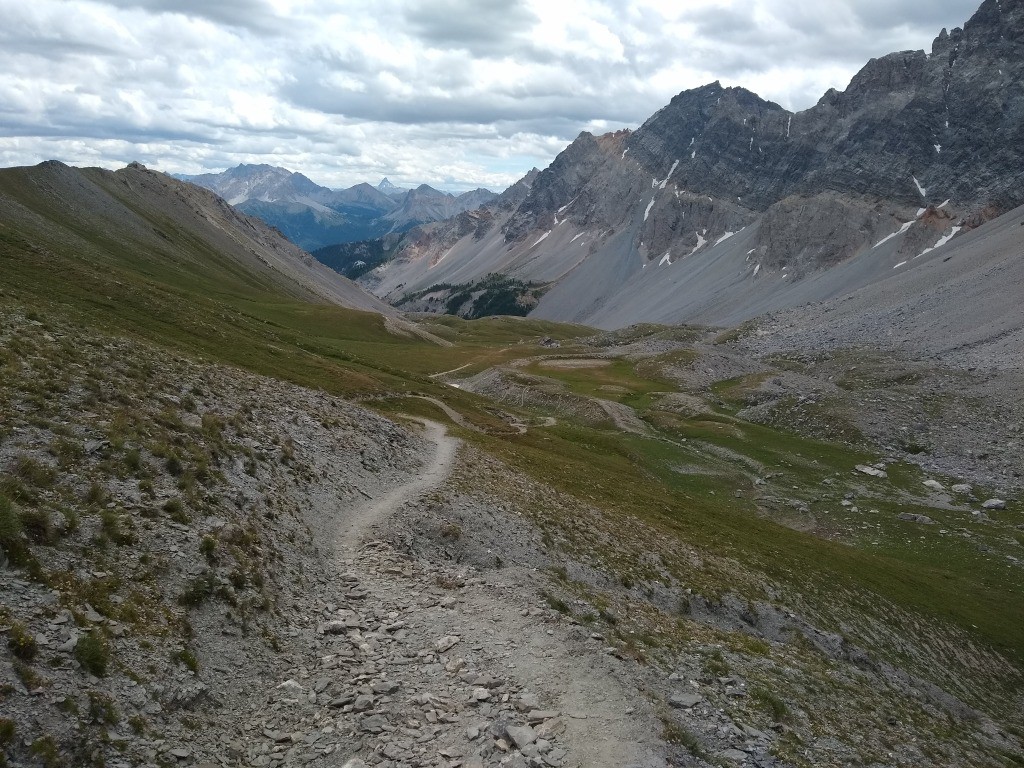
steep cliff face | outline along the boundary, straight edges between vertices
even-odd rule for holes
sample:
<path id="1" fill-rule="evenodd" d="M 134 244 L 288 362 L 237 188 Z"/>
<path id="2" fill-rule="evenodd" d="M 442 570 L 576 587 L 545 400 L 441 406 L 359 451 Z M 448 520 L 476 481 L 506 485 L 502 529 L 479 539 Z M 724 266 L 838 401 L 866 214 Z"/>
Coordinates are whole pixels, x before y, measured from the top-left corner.
<path id="1" fill-rule="evenodd" d="M 380 294 L 397 301 L 409 290 L 423 290 L 457 272 L 463 282 L 498 271 L 521 280 L 546 282 L 550 289 L 534 314 L 565 320 L 608 323 L 602 309 L 611 303 L 635 308 L 615 313 L 615 324 L 652 319 L 655 305 L 646 286 L 660 282 L 646 273 L 671 268 L 680 289 L 657 305 L 657 317 L 725 321 L 854 289 L 823 276 L 854 257 L 866 260 L 857 284 L 885 278 L 926 251 L 1024 203 L 1024 1 L 987 0 L 963 29 L 942 30 L 929 51 L 902 51 L 869 61 L 842 92 L 830 90 L 810 109 L 793 113 L 742 88 L 726 88 L 717 82 L 679 94 L 636 130 L 596 136 L 584 132 L 531 182 L 524 199 L 512 210 L 495 208 L 491 234 L 474 229 L 473 242 L 456 242 L 449 226 L 435 249 L 419 247 L 369 278 Z M 789 281 L 772 287 L 769 305 L 739 299 L 744 280 Z M 706 312 L 709 289 L 731 308 L 725 315 Z M 796 285 L 815 276 L 817 293 Z"/>

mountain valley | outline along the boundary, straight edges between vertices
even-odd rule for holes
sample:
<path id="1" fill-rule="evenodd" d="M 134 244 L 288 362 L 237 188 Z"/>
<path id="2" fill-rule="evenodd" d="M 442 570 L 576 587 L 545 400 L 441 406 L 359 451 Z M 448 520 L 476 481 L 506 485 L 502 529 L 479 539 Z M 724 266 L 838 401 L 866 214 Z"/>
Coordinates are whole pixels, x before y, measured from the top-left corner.
<path id="1" fill-rule="evenodd" d="M 929 52 L 902 52 L 871 61 L 845 89 L 798 113 L 718 83 L 683 92 L 636 130 L 580 136 L 545 167 L 496 195 L 363 185 L 336 192 L 268 164 L 185 181 L 136 164 L 114 171 L 48 162 L 0 170 L 0 766 L 416 768 L 1012 768 L 1024 765 L 1024 205 L 1022 194 L 1024 1 L 986 0 L 962 30 L 942 31 Z"/>
<path id="2" fill-rule="evenodd" d="M 240 165 L 220 173 L 176 177 L 215 192 L 243 213 L 256 217 L 277 229 L 296 245 L 310 252 L 336 244 L 370 239 L 394 232 L 403 232 L 415 226 L 452 217 L 462 211 L 478 207 L 496 196 L 482 188 L 456 195 L 438 190 L 424 184 L 412 189 L 396 187 L 386 178 L 376 187 L 363 183 L 344 190 L 333 190 L 320 186 L 301 174 L 266 165 Z"/>

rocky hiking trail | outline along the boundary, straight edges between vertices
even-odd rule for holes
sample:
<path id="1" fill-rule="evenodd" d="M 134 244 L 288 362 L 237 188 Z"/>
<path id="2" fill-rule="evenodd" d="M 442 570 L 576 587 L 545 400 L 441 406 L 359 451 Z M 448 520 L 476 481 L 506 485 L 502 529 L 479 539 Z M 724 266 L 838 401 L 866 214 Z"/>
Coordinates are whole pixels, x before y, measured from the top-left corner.
<path id="1" fill-rule="evenodd" d="M 446 429 L 439 423 L 425 419 L 415 419 L 425 427 L 424 435 L 433 447 L 433 454 L 417 477 L 391 490 L 364 507 L 354 509 L 340 524 L 335 547 L 338 554 L 356 552 L 367 528 L 387 517 L 405 503 L 416 499 L 440 484 L 447 478 L 458 447 L 458 441 L 448 435 Z"/>
<path id="2" fill-rule="evenodd" d="M 315 624 L 301 630 L 310 647 L 296 665 L 254 702 L 245 751 L 250 765 L 398 766 L 540 766 L 652 767 L 666 765 L 651 708 L 621 674 L 602 637 L 575 625 L 539 601 L 537 574 L 525 568 L 508 568 L 482 574 L 462 565 L 457 568 L 407 556 L 385 540 L 372 538 L 397 513 L 420 515 L 423 497 L 444 484 L 457 460 L 459 442 L 436 422 L 421 418 L 425 446 L 422 468 L 411 478 L 351 511 L 339 525 L 335 541 L 335 574 L 328 574 L 314 598 L 321 609 Z"/>

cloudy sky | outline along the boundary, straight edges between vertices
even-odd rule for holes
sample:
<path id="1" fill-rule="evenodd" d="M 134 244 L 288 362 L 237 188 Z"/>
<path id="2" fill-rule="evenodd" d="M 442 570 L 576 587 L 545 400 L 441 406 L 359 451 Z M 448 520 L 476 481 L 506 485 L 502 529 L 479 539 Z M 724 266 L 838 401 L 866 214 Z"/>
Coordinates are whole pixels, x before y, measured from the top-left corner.
<path id="1" fill-rule="evenodd" d="M 748 88 L 793 110 L 811 106 L 828 87 L 844 88 L 855 71 L 873 56 L 910 48 L 927 48 L 941 27 L 962 26 L 981 0 L 358 0 L 0 0 L 0 166 L 33 164 L 53 157 L 75 165 L 119 167 L 134 159 L 167 172 L 219 171 L 242 162 L 280 164 L 333 188 L 387 177 L 403 186 L 425 182 L 454 192 L 481 185 L 498 190 L 534 166 L 543 167 L 582 130 L 598 132 L 638 125 L 679 91 L 715 80 Z"/>

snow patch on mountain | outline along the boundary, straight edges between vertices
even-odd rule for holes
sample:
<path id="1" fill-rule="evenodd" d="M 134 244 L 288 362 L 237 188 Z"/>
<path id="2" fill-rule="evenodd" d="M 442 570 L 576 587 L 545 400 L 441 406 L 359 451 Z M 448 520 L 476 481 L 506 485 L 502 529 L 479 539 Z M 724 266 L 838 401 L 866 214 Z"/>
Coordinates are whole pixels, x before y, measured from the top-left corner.
<path id="1" fill-rule="evenodd" d="M 910 221 L 903 224 L 899 230 L 888 235 L 874 245 L 873 248 L 877 248 L 889 240 L 907 232 L 914 222 Z"/>
<path id="2" fill-rule="evenodd" d="M 960 226 L 954 226 L 949 234 L 943 236 L 932 246 L 923 250 L 921 253 L 914 257 L 915 259 L 941 247 L 947 243 L 961 231 L 962 227 Z"/>

